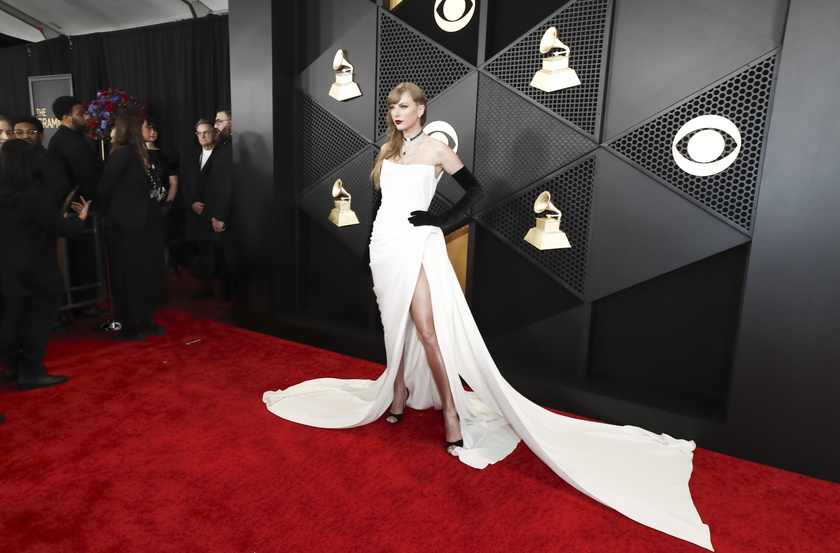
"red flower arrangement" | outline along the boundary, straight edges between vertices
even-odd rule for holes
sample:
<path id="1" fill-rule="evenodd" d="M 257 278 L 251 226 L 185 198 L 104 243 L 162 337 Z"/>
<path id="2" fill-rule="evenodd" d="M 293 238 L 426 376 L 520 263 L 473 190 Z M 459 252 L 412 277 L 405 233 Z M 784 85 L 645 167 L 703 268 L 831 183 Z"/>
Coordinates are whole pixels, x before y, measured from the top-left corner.
<path id="1" fill-rule="evenodd" d="M 118 88 L 109 88 L 98 91 L 95 99 L 83 107 L 89 119 L 90 128 L 88 135 L 92 138 L 98 140 L 109 140 L 110 132 L 119 114 L 127 110 L 138 110 L 144 117 L 147 113 L 147 104 L 140 101 Z"/>

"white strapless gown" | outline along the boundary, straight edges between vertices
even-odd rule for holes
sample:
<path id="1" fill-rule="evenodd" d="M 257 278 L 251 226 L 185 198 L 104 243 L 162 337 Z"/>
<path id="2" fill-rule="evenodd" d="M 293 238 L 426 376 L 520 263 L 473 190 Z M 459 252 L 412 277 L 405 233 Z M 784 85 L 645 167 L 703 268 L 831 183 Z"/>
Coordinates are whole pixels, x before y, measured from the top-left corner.
<path id="1" fill-rule="evenodd" d="M 447 256 L 443 234 L 439 227 L 410 225 L 407 220 L 412 211 L 429 209 L 439 179 L 432 165 L 400 165 L 384 161 L 381 176 L 382 203 L 373 227 L 370 249 L 372 277 L 384 329 L 387 369 L 377 380 L 314 379 L 262 396 L 270 412 L 293 422 L 321 428 L 349 428 L 379 420 L 393 400 L 393 384 L 401 356 L 405 354 L 405 379 L 411 394 L 408 405 L 414 409 L 440 408 L 440 400 L 422 347 L 408 311 L 421 266 L 425 268 L 431 292 L 435 327 L 461 424 L 464 446 L 456 451 L 462 463 L 481 469 L 510 455 L 521 439 L 557 474 L 576 489 L 640 523 L 712 550 L 709 528 L 701 520 L 691 498 L 688 485 L 695 443 L 652 433 L 638 427 L 609 425 L 566 417 L 544 409 L 522 396 L 503 379 L 492 359 L 479 332 Z M 462 377 L 473 391 L 469 393 L 459 385 Z"/>

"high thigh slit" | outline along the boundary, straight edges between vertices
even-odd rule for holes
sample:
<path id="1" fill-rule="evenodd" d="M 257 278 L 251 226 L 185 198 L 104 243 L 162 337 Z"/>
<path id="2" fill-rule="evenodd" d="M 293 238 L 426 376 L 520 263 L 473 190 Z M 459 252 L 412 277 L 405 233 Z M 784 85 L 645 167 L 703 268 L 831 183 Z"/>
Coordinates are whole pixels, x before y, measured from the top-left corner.
<path id="1" fill-rule="evenodd" d="M 712 550 L 709 531 L 694 507 L 688 485 L 692 469 L 694 442 L 658 435 L 634 426 L 617 426 L 566 417 L 544 409 L 521 395 L 501 376 L 477 328 L 447 255 L 443 233 L 437 226 L 412 226 L 407 220 L 412 211 L 429 209 L 439 179 L 432 165 L 398 165 L 385 160 L 381 171 L 382 204 L 373 227 L 370 264 L 383 325 L 387 363 L 385 371 L 375 380 L 321 378 L 305 382 L 262 396 L 270 412 L 297 423 L 326 428 L 348 428 L 376 421 L 385 413 L 393 399 L 393 386 L 402 356 L 407 389 L 412 390 L 406 405 L 418 410 L 442 405 L 423 348 L 409 312 L 421 265 L 428 281 L 437 338 L 460 423 L 464 446 L 456 451 L 461 462 L 481 469 L 508 456 L 521 440 L 560 477 L 581 492 L 647 526 Z M 471 391 L 461 385 L 462 377 Z"/>

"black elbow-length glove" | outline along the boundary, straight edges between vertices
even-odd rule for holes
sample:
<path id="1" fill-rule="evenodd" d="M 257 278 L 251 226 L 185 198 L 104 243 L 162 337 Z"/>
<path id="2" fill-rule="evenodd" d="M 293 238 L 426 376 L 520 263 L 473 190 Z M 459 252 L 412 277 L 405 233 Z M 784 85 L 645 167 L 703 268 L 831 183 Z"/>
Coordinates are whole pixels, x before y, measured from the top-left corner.
<path id="1" fill-rule="evenodd" d="M 451 208 L 441 215 L 437 215 L 424 210 L 413 211 L 407 221 L 416 226 L 436 226 L 442 228 L 449 227 L 466 217 L 471 207 L 483 197 L 484 193 L 481 186 L 470 171 L 464 166 L 452 175 L 455 180 L 466 191 L 461 199 Z"/>

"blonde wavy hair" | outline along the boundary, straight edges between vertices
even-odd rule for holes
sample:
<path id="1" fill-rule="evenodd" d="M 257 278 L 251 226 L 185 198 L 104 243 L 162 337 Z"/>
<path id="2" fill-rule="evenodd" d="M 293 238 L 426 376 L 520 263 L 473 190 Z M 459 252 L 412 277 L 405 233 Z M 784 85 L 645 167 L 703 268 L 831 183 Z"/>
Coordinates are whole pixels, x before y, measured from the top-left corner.
<path id="1" fill-rule="evenodd" d="M 391 117 L 390 106 L 398 103 L 403 94 L 407 92 L 412 99 L 419 105 L 427 106 L 427 98 L 422 89 L 414 83 L 408 82 L 402 82 L 392 89 L 387 96 L 385 118 L 387 125 L 387 134 L 388 140 L 381 148 L 370 176 L 375 185 L 376 189 L 380 189 L 380 175 L 383 161 L 394 156 L 402 146 L 403 134 L 395 125 Z M 428 109 L 424 109 L 424 113 L 420 117 L 421 126 L 425 125 Z"/>

